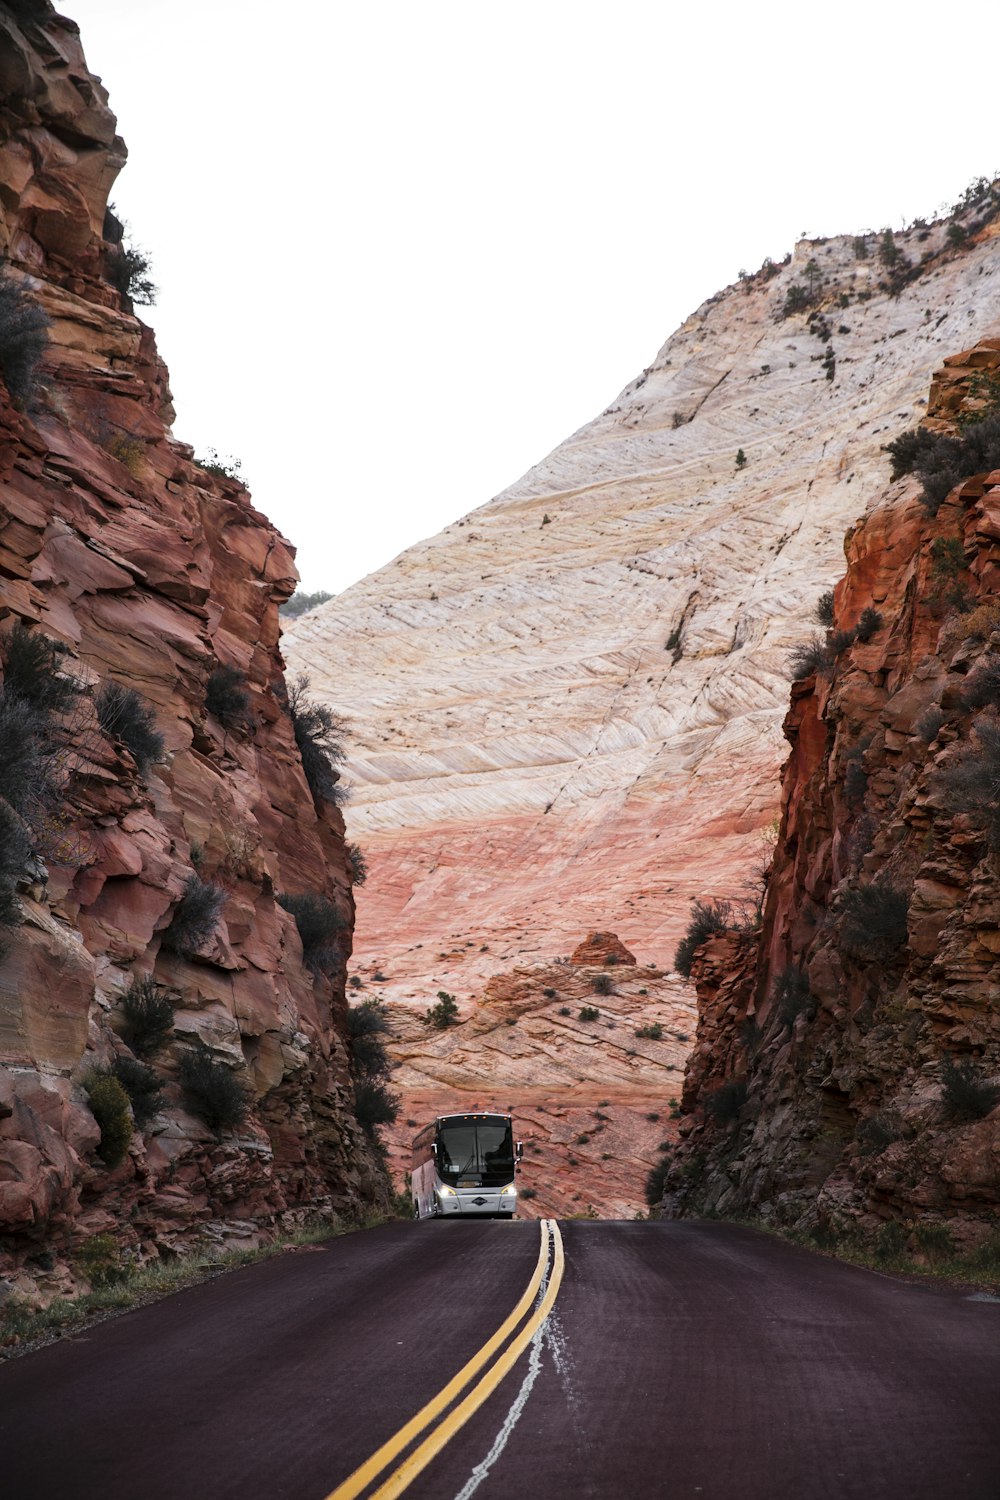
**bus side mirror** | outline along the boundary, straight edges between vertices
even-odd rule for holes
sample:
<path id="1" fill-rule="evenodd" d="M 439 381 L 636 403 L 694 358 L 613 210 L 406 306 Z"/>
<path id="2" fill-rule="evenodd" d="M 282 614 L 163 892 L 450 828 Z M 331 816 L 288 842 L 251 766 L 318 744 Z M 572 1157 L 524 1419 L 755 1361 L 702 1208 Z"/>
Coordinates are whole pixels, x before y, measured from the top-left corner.
<path id="1" fill-rule="evenodd" d="M 516 1158 L 519 1162 L 523 1156 L 523 1143 L 519 1141 L 516 1143 L 515 1152 Z"/>

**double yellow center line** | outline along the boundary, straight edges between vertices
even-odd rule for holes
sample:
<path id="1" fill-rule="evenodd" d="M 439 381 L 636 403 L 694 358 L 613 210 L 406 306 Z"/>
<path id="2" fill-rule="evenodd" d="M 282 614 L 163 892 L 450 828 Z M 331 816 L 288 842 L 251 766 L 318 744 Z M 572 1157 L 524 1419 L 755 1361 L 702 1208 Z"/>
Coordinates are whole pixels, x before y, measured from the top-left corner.
<path id="1" fill-rule="evenodd" d="M 564 1252 L 559 1228 L 555 1220 L 542 1220 L 539 1254 L 535 1270 L 519 1302 L 501 1326 L 440 1392 L 335 1490 L 325 1500 L 355 1500 L 442 1412 L 448 1412 L 434 1429 L 375 1490 L 369 1500 L 385 1500 L 400 1495 L 494 1391 L 519 1358 L 549 1314 L 558 1293 L 564 1271 Z M 535 1302 L 549 1263 L 550 1240 L 553 1248 L 553 1261 L 545 1293 L 531 1317 L 463 1399 L 455 1407 L 451 1405 L 482 1367 L 498 1352 Z"/>

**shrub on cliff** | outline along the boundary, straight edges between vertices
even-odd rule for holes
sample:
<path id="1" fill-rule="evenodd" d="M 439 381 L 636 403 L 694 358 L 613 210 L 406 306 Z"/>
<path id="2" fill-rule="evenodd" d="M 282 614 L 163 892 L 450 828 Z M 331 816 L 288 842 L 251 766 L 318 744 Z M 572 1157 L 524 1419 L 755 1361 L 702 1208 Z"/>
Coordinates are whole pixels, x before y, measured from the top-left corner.
<path id="1" fill-rule="evenodd" d="M 179 1077 L 185 1101 L 191 1111 L 217 1132 L 225 1128 L 232 1128 L 244 1121 L 250 1105 L 245 1089 L 230 1067 L 214 1060 L 208 1047 L 198 1039 L 192 1049 L 181 1057 L 179 1065 Z"/>
<path id="2" fill-rule="evenodd" d="M 429 1024 L 435 1029 L 445 1029 L 458 1023 L 458 1007 L 454 996 L 442 990 L 437 992 L 438 996 L 438 1003 L 427 1010 L 426 1017 Z"/>
<path id="3" fill-rule="evenodd" d="M 971 413 L 970 418 L 957 436 L 936 435 L 931 442 L 922 441 L 912 466 L 922 483 L 921 501 L 929 515 L 936 515 L 940 505 L 953 488 L 972 475 L 989 472 L 1000 466 L 1000 416 L 992 413 L 973 421 Z"/>
<path id="4" fill-rule="evenodd" d="M 55 795 L 53 751 L 47 717 L 24 700 L 7 692 L 5 688 L 0 690 L 0 799 L 5 799 L 11 808 L 30 823 L 33 815 L 50 804 Z"/>
<path id="5" fill-rule="evenodd" d="M 838 919 L 837 944 L 842 953 L 858 961 L 889 962 L 907 941 L 908 898 L 906 892 L 887 881 L 875 880 L 849 889 L 838 899 L 836 911 Z"/>
<path id="6" fill-rule="evenodd" d="M 947 719 L 945 711 L 938 704 L 932 704 L 922 711 L 914 722 L 913 731 L 924 743 L 929 744 L 936 738 L 940 729 Z"/>
<path id="7" fill-rule="evenodd" d="M 336 768 L 346 760 L 342 740 L 347 730 L 346 722 L 327 706 L 308 700 L 309 678 L 303 675 L 296 679 L 288 693 L 289 712 L 306 779 L 314 798 L 339 804 L 346 800 L 346 791 L 339 785 L 340 773 Z"/>
<path id="8" fill-rule="evenodd" d="M 738 1118 L 747 1100 L 747 1082 L 742 1079 L 734 1079 L 727 1082 L 706 1096 L 704 1103 L 706 1113 L 719 1122 L 732 1122 Z"/>
<path id="9" fill-rule="evenodd" d="M 355 843 L 347 843 L 345 847 L 348 859 L 349 872 L 352 885 L 361 887 L 365 883 L 368 873 L 366 861 L 362 849 Z"/>
<path id="10" fill-rule="evenodd" d="M 183 893 L 175 908 L 169 925 L 162 935 L 161 947 L 188 959 L 211 938 L 217 929 L 226 892 L 215 883 L 204 881 L 194 872 L 187 879 Z"/>
<path id="11" fill-rule="evenodd" d="M 380 1000 L 375 999 L 365 1001 L 348 1011 L 348 1035 L 350 1039 L 352 1056 L 358 1072 L 373 1078 L 389 1076 L 390 1062 L 382 1038 L 391 1034 L 391 1027 Z"/>
<path id="12" fill-rule="evenodd" d="M 0 799 L 0 925 L 10 924 L 16 919 L 20 911 L 15 892 L 30 853 L 30 842 L 25 824 L 7 803 Z M 0 959 L 4 956 L 6 949 L 0 942 Z"/>
<path id="13" fill-rule="evenodd" d="M 250 697 L 247 691 L 247 679 L 245 673 L 232 666 L 218 666 L 213 671 L 206 682 L 205 707 L 226 728 L 234 730 L 248 727 L 250 716 Z"/>
<path id="14" fill-rule="evenodd" d="M 883 615 L 872 607 L 866 607 L 860 615 L 855 632 L 857 640 L 863 644 L 867 644 L 882 626 L 883 622 Z"/>
<path id="15" fill-rule="evenodd" d="M 973 726 L 976 743 L 962 746 L 935 778 L 947 812 L 968 814 L 984 827 L 989 847 L 993 853 L 1000 853 L 1000 720 L 993 714 L 979 716 Z"/>
<path id="16" fill-rule="evenodd" d="M 582 1006 L 578 1014 L 578 1019 L 583 1022 L 590 1023 L 598 1021 L 600 1013 L 598 1007 L 588 1006 Z"/>
<path id="17" fill-rule="evenodd" d="M 166 993 L 151 976 L 135 976 L 121 1000 L 123 1021 L 122 1034 L 129 1047 L 138 1057 L 150 1057 L 160 1050 L 172 1033 L 174 1021 L 174 1008 Z"/>
<path id="18" fill-rule="evenodd" d="M 25 283 L 12 277 L 0 261 L 0 373 L 14 402 L 21 407 L 28 401 L 37 382 L 38 365 L 47 345 L 50 322 L 43 310 L 30 296 Z"/>
<path id="19" fill-rule="evenodd" d="M 969 1059 L 956 1063 L 951 1057 L 946 1057 L 941 1064 L 942 1100 L 949 1115 L 956 1119 L 984 1119 L 1000 1102 L 1000 1086 L 988 1081 L 981 1068 Z"/>
<path id="20" fill-rule="evenodd" d="M 294 917 L 302 946 L 304 963 L 313 973 L 330 975 L 338 971 L 342 963 L 342 956 L 337 940 L 345 925 L 344 920 L 332 903 L 316 893 L 305 892 L 300 894 L 278 893 L 276 899 L 279 905 Z"/>
<path id="21" fill-rule="evenodd" d="M 704 902 L 696 900 L 693 904 L 688 928 L 676 950 L 674 960 L 674 969 L 684 977 L 690 977 L 695 954 L 700 946 L 710 935 L 727 930 L 733 925 L 733 915 L 731 903 L 714 901 Z"/>
<path id="22" fill-rule="evenodd" d="M 779 1015 L 784 1024 L 793 1026 L 799 1015 L 804 1014 L 811 1020 L 816 1012 L 816 1004 L 810 989 L 808 977 L 794 966 L 790 965 L 782 970 L 775 980 L 773 994 Z"/>
<path id="23" fill-rule="evenodd" d="M 76 697 L 76 685 L 61 673 L 63 650 L 60 644 L 36 630 L 31 630 L 19 619 L 3 638 L 3 686 L 5 694 L 17 697 L 42 714 L 57 714 L 67 711 Z"/>
<path id="24" fill-rule="evenodd" d="M 108 678 L 100 687 L 95 698 L 95 708 L 101 728 L 108 738 L 125 746 L 132 756 L 140 775 L 146 775 L 152 765 L 162 759 L 164 748 L 164 736 L 157 731 L 154 711 L 138 692 Z"/>
<path id="25" fill-rule="evenodd" d="M 664 1152 L 658 1161 L 647 1173 L 644 1186 L 645 1200 L 650 1208 L 657 1208 L 662 1201 L 664 1192 L 665 1182 L 672 1165 L 672 1153 Z"/>
<path id="26" fill-rule="evenodd" d="M 116 1167 L 124 1160 L 134 1129 L 129 1099 L 121 1083 L 106 1069 L 98 1069 L 91 1074 L 84 1084 L 90 1109 L 100 1127 L 101 1135 L 98 1153 L 109 1169 Z"/>
<path id="27" fill-rule="evenodd" d="M 788 664 L 793 680 L 801 680 L 830 669 L 834 658 L 834 653 L 826 640 L 817 633 L 807 640 L 794 647 L 788 655 Z"/>
<path id="28" fill-rule="evenodd" d="M 815 608 L 815 617 L 818 623 L 826 627 L 832 627 L 834 620 L 834 592 L 830 590 L 820 595 Z"/>
<path id="29" fill-rule="evenodd" d="M 133 1058 L 118 1056 L 112 1066 L 113 1075 L 127 1094 L 136 1126 L 141 1129 L 155 1117 L 162 1103 L 163 1095 L 159 1079 L 151 1067 Z"/>
<path id="30" fill-rule="evenodd" d="M 964 686 L 962 694 L 963 705 L 970 710 L 977 710 L 989 707 L 1000 707 L 1000 655 L 989 654 L 969 675 Z"/>
<path id="31" fill-rule="evenodd" d="M 606 996 L 613 993 L 613 983 L 610 975 L 601 972 L 592 978 L 592 988 L 595 993 Z"/>
<path id="32" fill-rule="evenodd" d="M 394 1123 L 399 1113 L 400 1102 L 398 1097 L 382 1082 L 375 1079 L 368 1078 L 356 1081 L 354 1090 L 355 1106 L 355 1115 L 359 1124 L 367 1134 L 374 1135 L 377 1126 Z"/>

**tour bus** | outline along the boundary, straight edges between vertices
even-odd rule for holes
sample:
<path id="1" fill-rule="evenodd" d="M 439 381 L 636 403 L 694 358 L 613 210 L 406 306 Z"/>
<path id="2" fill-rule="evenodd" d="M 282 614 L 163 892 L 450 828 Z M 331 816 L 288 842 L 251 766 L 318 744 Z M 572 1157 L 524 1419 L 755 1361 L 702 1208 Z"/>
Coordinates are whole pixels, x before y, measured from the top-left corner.
<path id="1" fill-rule="evenodd" d="M 511 1116 L 485 1112 L 444 1114 L 423 1130 L 413 1142 L 411 1189 L 416 1217 L 421 1219 L 433 1216 L 467 1215 L 513 1217 L 518 1197 L 514 1177 L 522 1153 L 522 1143 L 514 1143 Z"/>

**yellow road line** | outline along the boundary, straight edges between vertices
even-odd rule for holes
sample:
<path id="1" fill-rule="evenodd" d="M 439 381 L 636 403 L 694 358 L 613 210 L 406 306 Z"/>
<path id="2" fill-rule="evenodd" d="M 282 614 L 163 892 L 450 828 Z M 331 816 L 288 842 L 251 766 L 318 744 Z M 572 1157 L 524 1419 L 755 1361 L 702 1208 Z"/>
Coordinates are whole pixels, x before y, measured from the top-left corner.
<path id="1" fill-rule="evenodd" d="M 538 1310 L 472 1390 L 381 1486 L 370 1500 L 389 1500 L 401 1494 L 493 1392 L 524 1351 L 549 1314 L 557 1296 L 564 1271 L 564 1252 L 558 1225 L 553 1219 L 551 1226 L 554 1239 L 554 1264 L 546 1293 Z"/>
<path id="2" fill-rule="evenodd" d="M 540 1246 L 537 1264 L 524 1293 L 513 1311 L 493 1335 L 440 1392 L 328 1496 L 325 1500 L 351 1500 L 369 1486 L 382 1471 L 440 1412 L 446 1408 L 510 1334 L 530 1307 L 539 1289 L 548 1259 L 549 1239 L 549 1221 L 543 1220 L 541 1224 Z"/>

